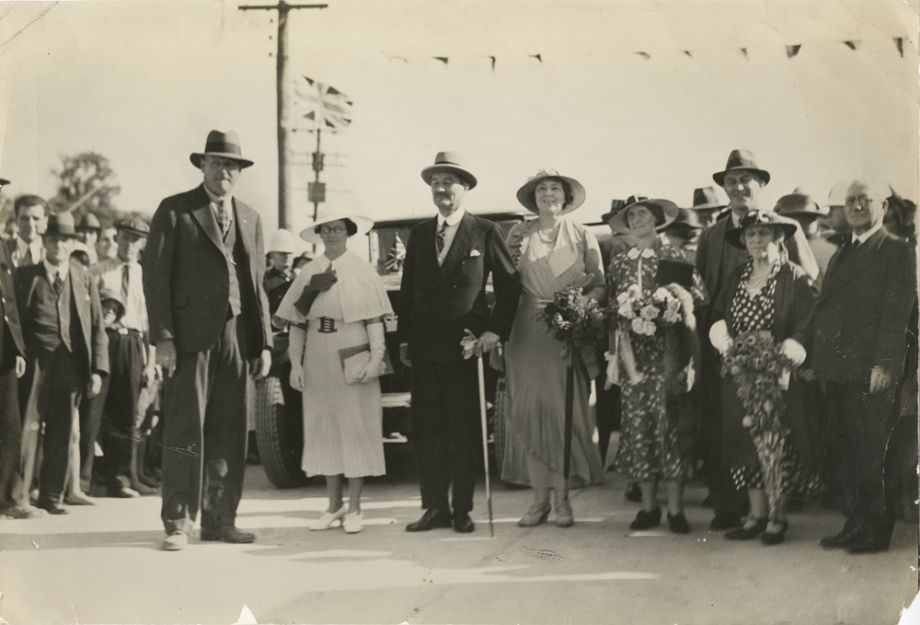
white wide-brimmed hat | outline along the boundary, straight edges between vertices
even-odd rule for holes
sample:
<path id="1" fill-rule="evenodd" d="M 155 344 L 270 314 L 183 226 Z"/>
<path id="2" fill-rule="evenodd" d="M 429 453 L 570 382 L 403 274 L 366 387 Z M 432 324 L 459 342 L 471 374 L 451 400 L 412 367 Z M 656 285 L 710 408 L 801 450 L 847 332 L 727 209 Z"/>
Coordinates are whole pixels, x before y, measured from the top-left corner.
<path id="1" fill-rule="evenodd" d="M 295 242 L 292 233 L 285 229 L 279 229 L 273 233 L 270 239 L 269 245 L 266 251 L 268 253 L 276 252 L 280 253 L 297 254 Z"/>
<path id="2" fill-rule="evenodd" d="M 354 234 L 365 234 L 370 230 L 374 223 L 372 219 L 363 215 L 357 214 L 356 210 L 340 207 L 335 207 L 322 210 L 316 220 L 309 222 L 306 226 L 300 233 L 300 238 L 308 242 L 316 244 L 323 242 L 319 233 L 315 232 L 315 229 L 323 224 L 339 220 L 348 219 L 357 225 L 357 232 Z"/>
<path id="3" fill-rule="evenodd" d="M 579 208 L 584 202 L 586 198 L 586 193 L 582 184 L 572 177 L 561 175 L 558 171 L 550 169 L 541 169 L 518 189 L 516 196 L 520 203 L 533 213 L 539 213 L 534 194 L 535 187 L 540 182 L 548 178 L 552 178 L 560 180 L 567 184 L 571 190 L 573 196 L 571 202 L 563 207 L 562 213 L 567 214 Z"/>

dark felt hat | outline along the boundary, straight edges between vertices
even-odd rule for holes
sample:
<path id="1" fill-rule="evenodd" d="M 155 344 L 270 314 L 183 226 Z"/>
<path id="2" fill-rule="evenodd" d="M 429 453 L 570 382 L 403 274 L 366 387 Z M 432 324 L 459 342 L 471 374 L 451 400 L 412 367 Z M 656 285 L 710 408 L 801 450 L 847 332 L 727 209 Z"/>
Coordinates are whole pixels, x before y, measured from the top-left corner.
<path id="1" fill-rule="evenodd" d="M 190 154 L 190 160 L 196 168 L 200 168 L 202 157 L 207 154 L 220 157 L 234 160 L 240 163 L 240 168 L 245 168 L 254 164 L 253 161 L 243 158 L 238 137 L 236 131 L 228 131 L 224 132 L 216 130 L 212 130 L 208 134 L 205 147 L 203 152 L 197 152 Z"/>
<path id="2" fill-rule="evenodd" d="M 818 204 L 809 193 L 800 187 L 798 187 L 791 193 L 783 196 L 779 198 L 774 209 L 777 214 L 790 217 L 799 216 L 814 216 L 815 218 L 825 216 L 829 213 L 829 209 Z"/>
<path id="3" fill-rule="evenodd" d="M 431 185 L 431 178 L 434 173 L 447 171 L 456 174 L 465 180 L 468 184 L 468 188 L 473 189 L 477 183 L 476 177 L 467 169 L 462 165 L 463 161 L 463 157 L 460 153 L 451 151 L 443 151 L 436 155 L 434 164 L 424 168 L 421 173 L 421 177 L 427 184 Z"/>
<path id="4" fill-rule="evenodd" d="M 699 211 L 718 210 L 728 206 L 720 200 L 715 187 L 709 186 L 694 189 L 693 198 L 692 209 Z"/>
<path id="5" fill-rule="evenodd" d="M 770 176 L 769 172 L 758 167 L 755 157 L 751 151 L 744 149 L 733 149 L 729 156 L 724 170 L 713 174 L 713 180 L 720 186 L 724 186 L 724 178 L 725 174 L 732 171 L 745 170 L 757 173 L 763 180 L 765 186 L 770 180 Z"/>
<path id="6" fill-rule="evenodd" d="M 77 238 L 78 234 L 75 227 L 72 214 L 68 212 L 62 213 L 51 213 L 48 215 L 47 228 L 43 236 L 52 236 L 64 238 Z"/>
<path id="7" fill-rule="evenodd" d="M 726 234 L 726 241 L 734 247 L 742 249 L 746 249 L 742 239 L 742 235 L 744 230 L 749 227 L 759 225 L 772 226 L 782 231 L 784 241 L 793 236 L 797 229 L 797 223 L 790 219 L 777 214 L 771 211 L 754 210 L 748 213 L 741 221 L 740 227 L 730 229 Z"/>
<path id="8" fill-rule="evenodd" d="M 661 232 L 681 227 L 697 230 L 701 229 L 702 226 L 696 213 L 689 209 L 683 208 L 679 208 L 677 217 L 669 223 L 658 227 L 657 230 Z"/>
<path id="9" fill-rule="evenodd" d="M 81 218 L 77 226 L 78 232 L 93 231 L 97 232 L 101 231 L 101 224 L 96 216 L 90 212 L 86 212 Z"/>
<path id="10" fill-rule="evenodd" d="M 665 199 L 656 199 L 633 195 L 626 199 L 626 205 L 609 219 L 608 225 L 616 232 L 630 232 L 626 219 L 629 209 L 640 205 L 644 206 L 655 215 L 657 229 L 664 228 L 677 218 L 679 210 L 675 203 Z"/>
<path id="11" fill-rule="evenodd" d="M 4 178 L 0 178 L 0 187 L 11 184 L 9 180 Z"/>
<path id="12" fill-rule="evenodd" d="M 611 217 L 612 217 L 616 214 L 626 206 L 626 201 L 619 199 L 612 199 L 611 202 L 611 207 L 609 211 L 605 213 L 601 216 L 601 221 L 605 223 L 609 221 Z"/>

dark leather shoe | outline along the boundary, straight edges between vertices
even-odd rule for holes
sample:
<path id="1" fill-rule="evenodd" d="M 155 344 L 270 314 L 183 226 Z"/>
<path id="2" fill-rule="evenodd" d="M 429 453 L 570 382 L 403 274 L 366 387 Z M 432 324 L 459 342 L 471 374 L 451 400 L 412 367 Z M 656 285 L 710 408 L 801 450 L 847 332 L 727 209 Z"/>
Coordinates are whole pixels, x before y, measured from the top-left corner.
<path id="1" fill-rule="evenodd" d="M 468 513 L 464 512 L 455 512 L 453 515 L 452 524 L 455 531 L 461 533 L 470 533 L 474 531 L 475 525 Z"/>
<path id="2" fill-rule="evenodd" d="M 845 527 L 837 534 L 823 537 L 819 542 L 820 547 L 827 549 L 842 548 L 847 548 L 859 540 L 862 534 L 861 529 L 857 526 Z"/>
<path id="3" fill-rule="evenodd" d="M 420 519 L 407 525 L 404 531 L 411 532 L 416 532 L 427 531 L 438 528 L 446 528 L 451 527 L 452 519 L 449 511 L 438 509 L 427 509 Z"/>
<path id="4" fill-rule="evenodd" d="M 716 531 L 725 530 L 738 527 L 742 525 L 742 523 L 740 515 L 730 514 L 721 512 L 717 512 L 709 525 L 710 529 Z"/>
<path id="5" fill-rule="evenodd" d="M 667 516 L 668 525 L 671 532 L 677 534 L 688 534 L 690 531 L 690 527 L 684 513 L 678 513 L 674 515 L 668 513 Z"/>
<path id="6" fill-rule="evenodd" d="M 784 538 L 789 526 L 789 522 L 785 520 L 779 523 L 782 525 L 780 530 L 776 532 L 769 532 L 765 530 L 761 536 L 761 540 L 762 544 L 770 546 L 780 544 L 784 541 Z"/>
<path id="7" fill-rule="evenodd" d="M 43 509 L 52 515 L 64 515 L 68 514 L 67 509 L 55 502 L 49 501 L 38 501 L 35 506 L 35 507 Z"/>
<path id="8" fill-rule="evenodd" d="M 219 541 L 228 543 L 241 544 L 252 543 L 256 540 L 254 533 L 244 532 L 233 526 L 219 526 L 221 527 L 201 528 L 201 540 L 206 541 Z"/>
<path id="9" fill-rule="evenodd" d="M 636 517 L 629 527 L 632 530 L 645 530 L 660 525 L 661 515 L 661 508 L 656 508 L 651 511 L 640 510 L 637 514 Z"/>
<path id="10" fill-rule="evenodd" d="M 878 534 L 867 532 L 863 532 L 859 538 L 850 544 L 847 548 L 848 553 L 853 554 L 866 554 L 883 552 L 889 550 L 889 540 Z"/>
<path id="11" fill-rule="evenodd" d="M 767 519 L 752 519 L 740 527 L 729 530 L 723 536 L 729 540 L 752 540 L 764 532 L 768 523 Z"/>

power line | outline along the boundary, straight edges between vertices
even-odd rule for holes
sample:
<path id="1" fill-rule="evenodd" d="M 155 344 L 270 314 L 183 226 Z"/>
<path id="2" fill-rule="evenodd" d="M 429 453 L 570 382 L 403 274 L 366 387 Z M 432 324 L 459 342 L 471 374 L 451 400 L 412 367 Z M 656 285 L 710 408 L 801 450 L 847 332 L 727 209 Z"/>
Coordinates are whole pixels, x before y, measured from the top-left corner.
<path id="1" fill-rule="evenodd" d="M 57 0 L 47 7 L 37 16 L 6 40 L 0 44 L 0 50 L 1 50 L 13 41 L 20 35 L 50 12 L 59 2 L 59 0 Z M 0 53 L 0 54 L 1 56 L 7 52 Z"/>

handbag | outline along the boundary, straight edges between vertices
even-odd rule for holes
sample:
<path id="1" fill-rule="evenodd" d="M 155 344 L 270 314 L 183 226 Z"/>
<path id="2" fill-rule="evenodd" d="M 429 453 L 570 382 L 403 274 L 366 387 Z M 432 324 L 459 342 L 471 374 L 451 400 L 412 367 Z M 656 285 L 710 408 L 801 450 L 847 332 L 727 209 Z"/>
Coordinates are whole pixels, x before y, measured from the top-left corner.
<path id="1" fill-rule="evenodd" d="M 343 369 L 346 384 L 352 384 L 361 383 L 359 380 L 361 374 L 372 357 L 369 343 L 341 349 L 340 348 L 339 354 Z M 368 377 L 364 381 L 365 383 L 378 378 L 384 375 L 392 374 L 394 370 L 388 354 L 385 350 L 383 360 L 378 371 L 370 372 Z"/>

